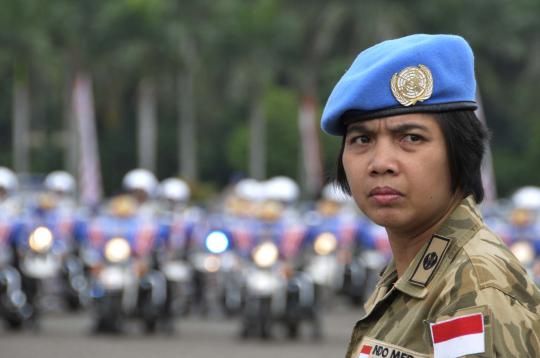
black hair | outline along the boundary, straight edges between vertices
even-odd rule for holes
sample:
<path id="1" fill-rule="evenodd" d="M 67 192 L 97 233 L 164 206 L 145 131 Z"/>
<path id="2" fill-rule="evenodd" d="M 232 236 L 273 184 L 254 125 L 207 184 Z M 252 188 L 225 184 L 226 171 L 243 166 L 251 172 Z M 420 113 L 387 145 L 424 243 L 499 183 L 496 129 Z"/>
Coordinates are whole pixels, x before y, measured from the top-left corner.
<path id="1" fill-rule="evenodd" d="M 451 190 L 454 194 L 459 188 L 464 197 L 472 195 L 478 204 L 484 199 L 484 192 L 481 175 L 481 166 L 484 155 L 486 143 L 490 137 L 487 128 L 476 116 L 472 110 L 459 110 L 455 111 L 433 113 L 434 116 L 442 131 L 445 141 L 448 158 L 451 180 Z M 341 147 L 337 163 L 337 167 L 335 181 L 337 186 L 342 190 L 350 195 L 351 191 L 346 176 L 342 160 L 344 149 L 346 135 L 343 135 Z"/>

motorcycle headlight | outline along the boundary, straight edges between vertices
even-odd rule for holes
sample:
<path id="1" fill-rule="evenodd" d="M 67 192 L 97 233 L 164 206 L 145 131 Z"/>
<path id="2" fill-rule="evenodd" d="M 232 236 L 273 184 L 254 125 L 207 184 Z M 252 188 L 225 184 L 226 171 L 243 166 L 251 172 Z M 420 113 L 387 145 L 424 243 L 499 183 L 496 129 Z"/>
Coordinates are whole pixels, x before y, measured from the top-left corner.
<path id="1" fill-rule="evenodd" d="M 118 263 L 124 261 L 128 259 L 131 253 L 131 249 L 126 239 L 118 237 L 113 238 L 107 242 L 104 253 L 107 260 L 113 263 Z"/>
<path id="2" fill-rule="evenodd" d="M 521 241 L 515 243 L 511 245 L 510 250 L 523 265 L 526 266 L 532 263 L 535 257 L 535 252 L 533 247 L 530 242 Z"/>
<path id="3" fill-rule="evenodd" d="M 205 247 L 212 253 L 216 254 L 220 254 L 224 252 L 228 249 L 229 245 L 229 239 L 226 234 L 221 231 L 211 231 L 207 236 L 205 240 Z"/>
<path id="4" fill-rule="evenodd" d="M 210 255 L 205 258 L 204 263 L 204 267 L 206 271 L 211 272 L 218 272 L 221 266 L 221 261 L 218 256 Z"/>
<path id="5" fill-rule="evenodd" d="M 327 232 L 319 234 L 315 240 L 314 245 L 314 250 L 317 254 L 322 256 L 330 254 L 336 250 L 337 246 L 337 240 L 334 234 Z"/>
<path id="6" fill-rule="evenodd" d="M 28 242 L 31 249 L 32 250 L 39 253 L 44 253 L 48 251 L 52 247 L 53 241 L 53 236 L 51 232 L 48 228 L 40 226 L 33 231 L 32 232 L 29 237 L 29 241 Z"/>
<path id="7" fill-rule="evenodd" d="M 267 268 L 273 265 L 277 261 L 279 253 L 276 245 L 270 242 L 266 242 L 261 244 L 254 248 L 252 255 L 254 261 L 256 265 L 263 268 Z"/>

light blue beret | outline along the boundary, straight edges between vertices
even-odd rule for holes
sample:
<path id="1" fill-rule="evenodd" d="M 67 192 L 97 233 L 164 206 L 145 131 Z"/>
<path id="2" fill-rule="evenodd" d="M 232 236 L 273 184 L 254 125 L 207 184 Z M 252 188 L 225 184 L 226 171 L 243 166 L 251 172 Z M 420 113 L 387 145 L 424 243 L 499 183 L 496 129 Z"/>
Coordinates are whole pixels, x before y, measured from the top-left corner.
<path id="1" fill-rule="evenodd" d="M 359 54 L 351 66 L 337 83 L 328 99 L 321 118 L 321 127 L 325 132 L 335 135 L 343 135 L 346 127 L 343 121 L 356 120 L 364 120 L 408 113 L 423 112 L 440 112 L 463 109 L 476 110 L 476 84 L 474 72 L 474 60 L 471 48 L 462 37 L 454 35 L 438 35 L 416 34 L 392 40 L 385 41 L 365 50 Z"/>

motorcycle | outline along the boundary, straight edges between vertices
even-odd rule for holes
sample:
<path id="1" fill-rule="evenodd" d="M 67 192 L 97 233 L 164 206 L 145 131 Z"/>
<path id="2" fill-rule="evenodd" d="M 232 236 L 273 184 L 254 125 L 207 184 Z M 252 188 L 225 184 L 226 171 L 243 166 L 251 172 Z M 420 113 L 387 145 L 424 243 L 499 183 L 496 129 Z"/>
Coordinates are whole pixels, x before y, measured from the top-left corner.
<path id="1" fill-rule="evenodd" d="M 12 245 L 12 234 L 16 230 L 13 224 L 2 218 L 0 221 L 0 316 L 4 318 L 6 324 L 9 329 L 21 329 L 31 316 L 32 312 L 32 307 L 28 304 L 26 296 L 22 289 L 22 281 L 20 273 L 15 268 L 12 264 L 14 257 Z"/>
<path id="2" fill-rule="evenodd" d="M 50 288 L 54 287 L 54 282 L 59 276 L 62 264 L 62 258 L 53 234 L 51 230 L 45 226 L 38 226 L 31 229 L 28 235 L 25 235 L 24 238 L 17 247 L 18 263 L 22 278 L 22 287 L 28 302 L 32 309 L 30 318 L 37 326 L 42 307 L 41 299 L 48 294 L 50 294 Z"/>
<path id="3" fill-rule="evenodd" d="M 338 238 L 332 232 L 324 231 L 318 234 L 314 240 L 308 240 L 303 250 L 301 269 L 295 273 L 289 281 L 287 291 L 287 301 L 285 319 L 289 338 L 296 338 L 298 334 L 299 322 L 306 320 L 311 320 L 313 331 L 312 336 L 315 340 L 322 336 L 319 314 L 320 308 L 330 301 L 337 289 L 342 271 L 337 258 Z"/>
<path id="4" fill-rule="evenodd" d="M 272 329 L 276 316 L 277 317 L 285 312 L 286 298 L 287 280 L 282 271 L 282 267 L 281 263 L 278 259 L 279 253 L 277 246 L 271 241 L 265 241 L 253 248 L 252 255 L 253 265 L 246 271 L 245 294 L 245 304 L 243 310 L 241 337 L 246 338 L 255 335 L 266 340 L 271 337 Z"/>
<path id="5" fill-rule="evenodd" d="M 25 322 L 26 322 L 31 318 L 32 312 L 32 307 L 28 304 L 26 296 L 22 290 L 21 279 L 20 275 L 15 268 L 8 266 L 0 268 L 0 314 L 4 319 L 9 329 L 17 330 L 22 328 Z"/>
<path id="6" fill-rule="evenodd" d="M 303 261 L 304 270 L 313 278 L 317 286 L 318 293 L 323 303 L 329 300 L 333 293 L 341 293 L 348 297 L 354 305 L 362 304 L 367 298 L 375 284 L 381 267 L 380 256 L 375 248 L 375 242 L 383 241 L 378 239 L 383 233 L 374 229 L 374 225 L 370 222 L 339 202 L 327 198 L 319 201 L 316 209 L 307 213 L 305 219 L 308 229 L 304 244 Z"/>
<path id="7" fill-rule="evenodd" d="M 51 297 L 49 304 L 59 298 L 71 310 L 80 309 L 88 300 L 88 285 L 83 269 L 83 262 L 78 256 L 74 239 L 73 224 L 73 214 L 59 206 L 54 196 L 43 194 L 39 196 L 37 206 L 29 208 L 22 219 L 26 234 L 17 241 L 18 266 L 23 278 L 23 287 L 30 303 L 35 309 L 38 304 L 39 296 Z"/>
<path id="8" fill-rule="evenodd" d="M 200 233 L 203 238 L 201 243 L 197 244 L 191 251 L 189 255 L 189 260 L 193 266 L 194 301 L 198 302 L 199 308 L 203 314 L 207 313 L 211 302 L 219 303 L 224 314 L 230 316 L 237 314 L 241 308 L 242 304 L 241 287 L 242 283 L 239 274 L 239 267 L 241 267 L 241 261 L 239 257 L 233 249 L 234 245 L 232 232 L 214 223 L 204 228 Z"/>
<path id="9" fill-rule="evenodd" d="M 162 310 L 159 314 L 166 330 L 171 331 L 174 329 L 172 323 L 173 319 L 188 312 L 189 302 L 189 297 L 191 297 L 192 288 L 191 284 L 192 272 L 192 267 L 185 259 L 178 257 L 168 258 L 166 254 L 162 254 L 156 269 L 162 272 L 165 278 L 166 291 L 166 295 Z M 154 280 L 159 278 L 154 271 Z"/>
<path id="10" fill-rule="evenodd" d="M 322 336 L 321 326 L 319 316 L 319 295 L 317 284 L 311 275 L 298 269 L 298 255 L 301 239 L 304 235 L 303 229 L 295 225 L 281 221 L 263 223 L 258 235 L 261 242 L 252 249 L 252 265 L 245 275 L 245 301 L 242 332 L 242 337 L 247 338 L 253 333 L 264 339 L 272 337 L 272 328 L 276 322 L 284 327 L 289 338 L 294 339 L 298 337 L 301 324 L 307 321 L 311 322 L 312 328 L 312 338 L 317 339 Z"/>
<path id="11" fill-rule="evenodd" d="M 93 276 L 92 289 L 92 296 L 94 300 L 95 318 L 95 328 L 96 332 L 122 332 L 124 327 L 124 322 L 135 309 L 138 291 L 138 283 L 136 271 L 131 248 L 126 238 L 118 236 L 108 240 L 104 247 L 101 261 L 95 260 L 90 261 L 89 257 L 95 256 L 87 252 L 85 256 L 90 265 Z"/>
<path id="12" fill-rule="evenodd" d="M 328 298 L 338 289 L 342 275 L 342 270 L 339 264 L 337 256 L 338 246 L 338 239 L 334 233 L 325 231 L 318 234 L 312 243 L 311 247 L 304 249 L 308 252 L 303 271 L 308 274 L 319 288 L 320 293 L 323 297 Z M 322 299 L 324 302 L 328 299 Z"/>
<path id="13" fill-rule="evenodd" d="M 108 214 L 97 217 L 89 226 L 88 232 L 89 240 L 84 255 L 89 271 L 93 273 L 92 292 L 96 316 L 95 331 L 100 332 L 122 332 L 126 320 L 132 317 L 141 318 L 145 331 L 150 333 L 155 331 L 159 322 L 162 318 L 167 297 L 167 277 L 157 266 L 156 259 L 152 253 L 158 232 L 156 223 L 152 220 L 135 215 L 134 206 L 128 198 L 116 198 L 117 204 L 114 198 L 111 207 L 119 209 L 119 213 Z"/>
<path id="14" fill-rule="evenodd" d="M 369 297 L 373 291 L 379 279 L 379 274 L 388 262 L 389 249 L 385 229 L 379 226 L 369 222 L 362 222 L 365 230 L 362 237 L 357 240 L 351 248 L 352 254 L 344 268 L 342 290 L 350 299 L 353 305 L 362 305 Z"/>

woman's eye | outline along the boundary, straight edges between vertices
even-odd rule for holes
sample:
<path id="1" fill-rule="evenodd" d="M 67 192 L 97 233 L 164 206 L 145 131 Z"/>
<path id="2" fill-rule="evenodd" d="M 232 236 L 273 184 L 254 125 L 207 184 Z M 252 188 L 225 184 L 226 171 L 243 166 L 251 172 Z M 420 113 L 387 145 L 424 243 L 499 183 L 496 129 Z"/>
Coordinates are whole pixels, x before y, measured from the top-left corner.
<path id="1" fill-rule="evenodd" d="M 370 140 L 368 136 L 364 135 L 360 135 L 352 138 L 351 142 L 355 144 L 365 144 L 369 143 Z"/>
<path id="2" fill-rule="evenodd" d="M 421 136 L 414 134 L 407 134 L 409 135 L 405 135 L 403 139 L 404 140 L 408 142 L 417 142 L 422 140 L 423 138 Z"/>

